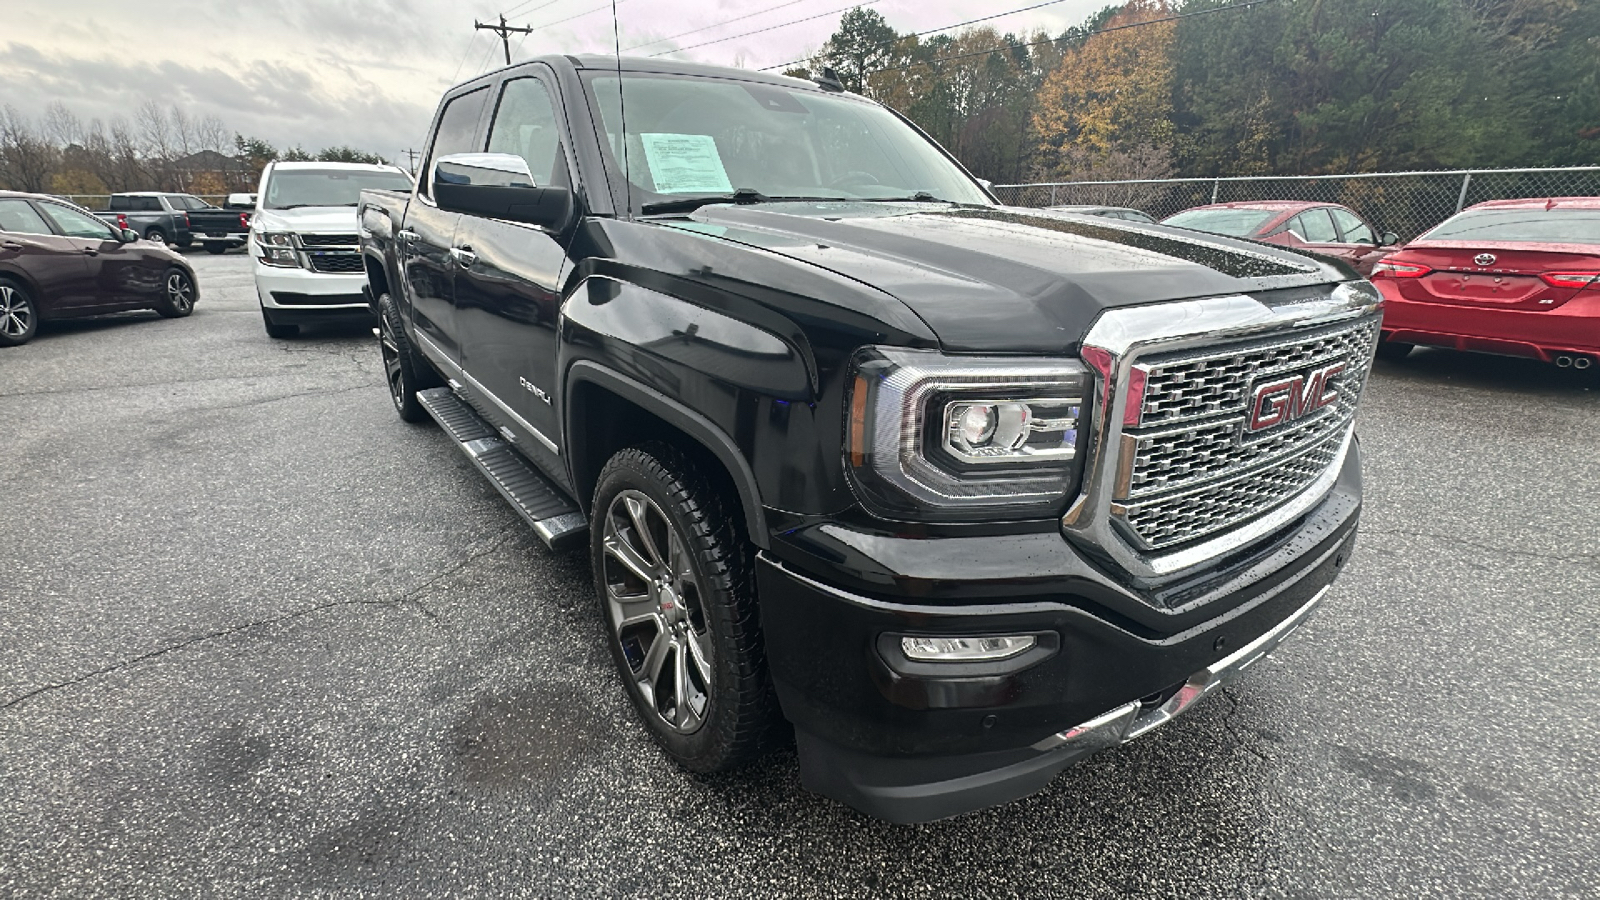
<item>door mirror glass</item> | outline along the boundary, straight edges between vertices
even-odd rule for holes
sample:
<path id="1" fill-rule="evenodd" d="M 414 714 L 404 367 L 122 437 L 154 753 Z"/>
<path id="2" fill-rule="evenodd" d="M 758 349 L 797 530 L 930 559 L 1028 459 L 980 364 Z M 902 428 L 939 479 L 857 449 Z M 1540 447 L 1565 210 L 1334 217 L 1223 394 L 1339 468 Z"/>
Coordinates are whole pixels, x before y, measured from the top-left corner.
<path id="1" fill-rule="evenodd" d="M 139 235 L 134 231 L 130 229 L 121 229 L 118 233 L 118 239 L 122 244 L 131 243 L 139 240 Z"/>
<path id="2" fill-rule="evenodd" d="M 1379 246 L 1387 247 L 1396 245 L 1400 243 L 1401 239 L 1396 233 L 1389 231 L 1384 231 L 1379 238 Z"/>
<path id="3" fill-rule="evenodd" d="M 435 200 L 440 209 L 463 214 L 530 224 L 553 230 L 564 228 L 572 212 L 572 193 L 564 187 L 538 187 L 529 172 L 527 163 L 521 156 L 497 153 L 468 153 L 443 156 L 433 166 L 431 183 Z"/>

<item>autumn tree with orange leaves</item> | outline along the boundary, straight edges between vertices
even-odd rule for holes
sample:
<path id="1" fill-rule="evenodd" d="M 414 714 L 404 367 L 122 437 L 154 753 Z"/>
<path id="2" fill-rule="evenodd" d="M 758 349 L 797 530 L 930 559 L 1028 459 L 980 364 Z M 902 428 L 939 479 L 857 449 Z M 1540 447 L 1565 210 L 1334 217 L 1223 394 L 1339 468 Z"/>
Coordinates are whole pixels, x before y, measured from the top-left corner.
<path id="1" fill-rule="evenodd" d="M 1108 32 L 1094 35 L 1064 53 L 1059 64 L 1046 76 L 1036 99 L 1032 126 L 1035 138 L 1034 174 L 1044 179 L 1087 178 L 1158 178 L 1171 174 L 1176 129 L 1173 123 L 1173 51 L 1176 23 L 1163 22 L 1120 30 L 1111 30 L 1172 15 L 1168 0 L 1132 0 L 1102 26 Z"/>

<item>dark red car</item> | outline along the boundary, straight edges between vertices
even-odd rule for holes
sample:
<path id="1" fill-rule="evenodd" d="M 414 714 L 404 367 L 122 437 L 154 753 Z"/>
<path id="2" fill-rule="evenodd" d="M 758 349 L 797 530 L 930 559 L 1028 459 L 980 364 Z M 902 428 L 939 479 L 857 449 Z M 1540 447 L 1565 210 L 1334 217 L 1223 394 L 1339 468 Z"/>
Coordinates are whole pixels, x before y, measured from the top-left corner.
<path id="1" fill-rule="evenodd" d="M 1253 239 L 1342 259 L 1351 264 L 1362 276 L 1369 276 L 1374 265 L 1400 239 L 1390 232 L 1379 232 L 1355 212 L 1342 205 L 1296 201 L 1256 201 L 1207 205 L 1189 209 L 1163 220 L 1163 224 L 1223 235 Z"/>
<path id="2" fill-rule="evenodd" d="M 142 240 L 134 232 L 116 229 L 83 209 L 51 197 L 0 190 L 0 347 L 20 345 L 33 337 L 41 320 L 150 308 L 166 318 L 190 315 L 199 294 L 191 265 L 164 245 Z"/>
<path id="3" fill-rule="evenodd" d="M 1495 200 L 1467 208 L 1381 261 L 1371 277 L 1387 299 L 1379 355 L 1392 359 L 1403 357 L 1416 344 L 1535 358 L 1584 369 L 1600 361 L 1600 197 Z"/>

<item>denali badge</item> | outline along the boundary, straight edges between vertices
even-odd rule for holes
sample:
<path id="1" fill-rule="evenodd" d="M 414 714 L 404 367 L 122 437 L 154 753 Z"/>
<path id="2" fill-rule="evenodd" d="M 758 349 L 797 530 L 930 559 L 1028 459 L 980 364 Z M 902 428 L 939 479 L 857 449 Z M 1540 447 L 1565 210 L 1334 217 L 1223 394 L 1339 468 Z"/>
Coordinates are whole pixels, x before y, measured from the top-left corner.
<path id="1" fill-rule="evenodd" d="M 1333 379 L 1345 370 L 1345 362 L 1337 362 L 1299 375 L 1278 379 L 1256 387 L 1253 391 L 1249 418 L 1246 424 L 1246 433 L 1254 433 L 1297 420 L 1337 401 L 1339 396 L 1333 385 Z"/>
<path id="2" fill-rule="evenodd" d="M 1481 253 L 1474 257 L 1474 262 L 1480 266 L 1488 266 L 1494 264 L 1498 258 L 1494 255 L 1489 253 Z"/>

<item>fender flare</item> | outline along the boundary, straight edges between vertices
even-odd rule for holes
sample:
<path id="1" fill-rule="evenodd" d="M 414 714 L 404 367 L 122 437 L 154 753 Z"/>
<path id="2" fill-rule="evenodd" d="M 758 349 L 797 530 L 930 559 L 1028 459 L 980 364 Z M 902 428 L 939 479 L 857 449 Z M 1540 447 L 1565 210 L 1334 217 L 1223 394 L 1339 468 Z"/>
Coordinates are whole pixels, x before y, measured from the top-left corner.
<path id="1" fill-rule="evenodd" d="M 753 470 L 733 440 L 711 420 L 681 403 L 650 387 L 590 360 L 577 360 L 569 367 L 563 388 L 566 434 L 573 434 L 573 388 L 580 384 L 589 383 L 610 391 L 660 418 L 700 443 L 719 460 L 732 478 L 744 512 L 749 538 L 756 546 L 766 550 L 768 544 L 766 523 L 758 486 Z"/>

